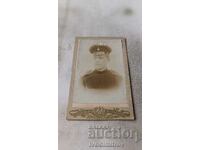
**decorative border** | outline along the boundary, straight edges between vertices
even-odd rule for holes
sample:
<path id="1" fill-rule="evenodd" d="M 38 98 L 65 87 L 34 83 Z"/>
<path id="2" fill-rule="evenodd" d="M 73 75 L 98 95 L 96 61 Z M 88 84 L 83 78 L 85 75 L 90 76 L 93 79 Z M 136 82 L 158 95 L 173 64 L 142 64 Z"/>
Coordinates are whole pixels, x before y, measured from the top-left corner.
<path id="1" fill-rule="evenodd" d="M 75 40 L 74 52 L 73 57 L 72 73 L 71 78 L 69 93 L 68 102 L 68 106 L 66 114 L 66 119 L 71 120 L 134 120 L 135 118 L 133 106 L 133 99 L 131 91 L 131 86 L 129 70 L 128 61 L 126 38 L 120 37 L 76 37 Z M 79 44 L 80 40 L 84 40 L 85 39 L 92 39 L 90 40 L 97 39 L 109 39 L 107 40 L 117 39 L 121 40 L 122 45 L 123 57 L 124 64 L 125 70 L 126 90 L 126 93 L 129 104 L 129 108 L 121 107 L 105 107 L 98 105 L 96 107 L 88 108 L 89 107 L 85 108 L 72 107 L 74 87 L 74 83 L 75 71 L 77 60 L 77 55 L 79 47 Z M 103 117 L 98 117 L 102 115 L 99 114 L 106 115 Z M 91 117 L 91 114 L 93 114 L 93 117 Z M 120 113 L 122 113 L 121 117 Z"/>
<path id="2" fill-rule="evenodd" d="M 89 120 L 92 119 L 92 120 L 95 119 L 108 119 L 125 118 L 130 117 L 130 112 L 126 110 L 123 110 L 119 108 L 116 108 L 116 107 L 108 109 L 103 107 L 96 107 L 92 109 L 77 109 L 69 111 L 70 115 L 74 117 L 75 118 L 79 117 L 89 119 Z"/>

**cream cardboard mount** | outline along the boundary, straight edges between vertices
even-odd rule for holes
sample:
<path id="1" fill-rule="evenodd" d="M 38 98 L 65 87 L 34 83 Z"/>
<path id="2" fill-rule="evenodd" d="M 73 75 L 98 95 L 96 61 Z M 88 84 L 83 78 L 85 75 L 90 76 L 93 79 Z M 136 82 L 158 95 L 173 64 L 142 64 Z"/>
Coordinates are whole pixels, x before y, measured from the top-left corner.
<path id="1" fill-rule="evenodd" d="M 68 105 L 66 118 L 69 120 L 134 120 L 135 118 L 133 106 L 133 102 L 131 90 L 131 84 L 130 80 L 128 62 L 126 40 L 125 38 L 117 37 L 77 37 L 75 40 L 74 54 L 70 87 L 69 92 Z"/>

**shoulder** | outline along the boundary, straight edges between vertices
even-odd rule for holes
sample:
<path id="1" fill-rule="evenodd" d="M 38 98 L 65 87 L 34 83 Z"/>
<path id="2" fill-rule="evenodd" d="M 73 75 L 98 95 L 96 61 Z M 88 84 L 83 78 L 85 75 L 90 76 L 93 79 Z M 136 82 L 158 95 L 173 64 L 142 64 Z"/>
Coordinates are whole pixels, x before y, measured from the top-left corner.
<path id="1" fill-rule="evenodd" d="M 88 87 L 89 84 L 90 86 L 91 82 L 93 82 L 95 75 L 93 70 L 89 70 L 91 71 L 88 71 L 83 75 L 81 79 L 82 79 L 82 83 L 84 87 Z"/>
<path id="2" fill-rule="evenodd" d="M 110 74 L 116 79 L 119 81 L 121 81 L 122 77 L 118 72 L 111 70 L 109 70 Z"/>
<path id="3" fill-rule="evenodd" d="M 93 71 L 94 70 L 90 70 L 86 72 L 82 77 L 82 79 L 88 78 L 88 77 L 92 75 Z"/>
<path id="4" fill-rule="evenodd" d="M 118 74 L 117 72 L 113 70 L 109 70 L 109 72 L 115 75 L 119 75 Z"/>
<path id="5" fill-rule="evenodd" d="M 120 76 L 119 73 L 113 70 L 109 70 L 110 73 L 116 76 Z"/>

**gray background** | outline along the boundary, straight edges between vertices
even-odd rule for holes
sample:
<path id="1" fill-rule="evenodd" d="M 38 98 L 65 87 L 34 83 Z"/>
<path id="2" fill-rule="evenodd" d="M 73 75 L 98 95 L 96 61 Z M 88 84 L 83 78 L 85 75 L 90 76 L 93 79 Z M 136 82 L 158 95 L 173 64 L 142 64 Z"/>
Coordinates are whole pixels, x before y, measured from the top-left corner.
<path id="1" fill-rule="evenodd" d="M 142 63 L 141 30 L 142 25 L 141 20 L 141 0 L 59 0 L 59 54 L 58 58 L 59 68 L 58 72 L 59 78 L 58 84 L 59 91 L 58 104 L 59 110 L 58 114 L 59 130 L 59 150 L 82 150 L 97 149 L 110 150 L 114 149 L 135 150 L 141 150 L 142 140 L 141 141 L 142 123 L 142 105 L 141 103 L 142 99 L 141 95 L 142 89 L 141 79 L 142 75 Z M 136 121 L 67 121 L 65 118 L 65 114 L 68 101 L 68 95 L 71 72 L 73 52 L 75 37 L 77 36 L 118 36 L 127 38 L 128 53 L 130 69 L 135 112 L 136 116 Z M 112 142 L 124 144 L 124 147 L 113 147 L 91 148 L 88 146 L 90 142 L 94 142 L 94 139 L 89 139 L 88 136 L 89 126 L 101 126 L 120 127 L 124 129 L 128 129 L 133 130 L 137 133 L 133 139 L 99 139 L 98 142 Z"/>

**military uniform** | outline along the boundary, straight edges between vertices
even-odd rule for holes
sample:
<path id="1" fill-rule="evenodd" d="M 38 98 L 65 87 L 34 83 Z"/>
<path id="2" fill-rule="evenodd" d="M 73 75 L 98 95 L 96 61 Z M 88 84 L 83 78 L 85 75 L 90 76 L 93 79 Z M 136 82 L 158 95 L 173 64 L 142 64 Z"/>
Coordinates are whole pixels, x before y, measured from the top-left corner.
<path id="1" fill-rule="evenodd" d="M 108 89 L 117 87 L 120 84 L 121 78 L 117 73 L 111 70 L 105 69 L 107 70 L 101 71 L 96 70 L 88 72 L 87 74 L 82 77 L 82 82 L 84 87 L 91 89 Z M 95 54 L 97 52 L 105 52 L 103 53 L 108 54 L 112 51 L 110 47 L 105 45 L 94 45 L 89 49 L 90 53 Z"/>
<path id="2" fill-rule="evenodd" d="M 107 70 L 101 71 L 93 70 L 95 71 L 91 71 L 82 77 L 82 82 L 84 87 L 91 89 L 107 89 L 114 88 L 119 86 L 121 80 L 121 76 L 120 76 L 115 72 L 111 70 Z"/>

